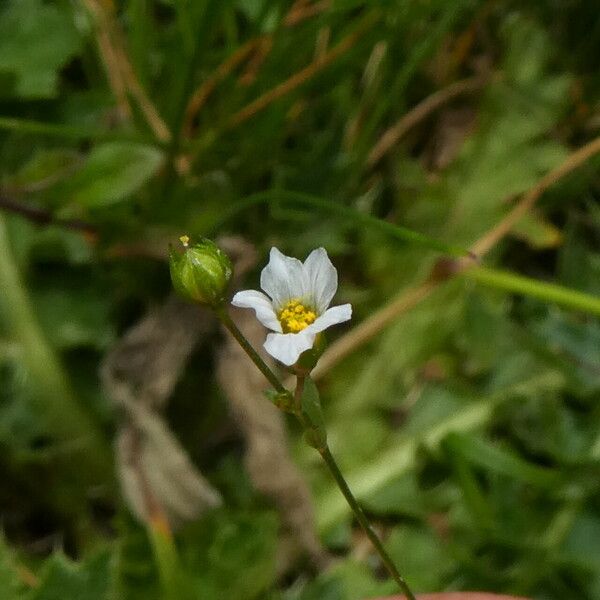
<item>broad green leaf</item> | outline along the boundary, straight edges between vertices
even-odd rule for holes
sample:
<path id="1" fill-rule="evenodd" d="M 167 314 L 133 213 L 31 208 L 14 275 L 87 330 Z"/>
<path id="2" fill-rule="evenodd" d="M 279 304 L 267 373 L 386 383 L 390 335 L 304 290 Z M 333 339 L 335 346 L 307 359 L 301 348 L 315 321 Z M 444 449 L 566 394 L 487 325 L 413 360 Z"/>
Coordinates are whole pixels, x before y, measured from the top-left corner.
<path id="1" fill-rule="evenodd" d="M 99 208 L 113 205 L 126 199 L 137 191 L 155 175 L 163 163 L 163 153 L 155 147 L 135 143 L 119 142 L 110 142 L 95 147 L 88 156 L 81 170 L 74 175 L 68 183 L 65 190 L 65 200 L 90 208 Z"/>
<path id="2" fill-rule="evenodd" d="M 40 0 L 9 0 L 0 13 L 0 73 L 14 74 L 15 80 L 12 94 L 26 99 L 49 98 L 56 96 L 58 88 L 58 72 L 77 52 L 81 44 L 80 35 L 75 26 L 73 15 L 67 4 L 63 3 L 51 5 Z"/>
<path id="3" fill-rule="evenodd" d="M 47 286 L 37 291 L 34 297 L 38 317 L 49 341 L 56 347 L 62 349 L 88 347 L 98 349 L 105 349 L 115 338 L 115 332 L 109 317 L 112 304 L 109 298 L 101 293 L 101 289 L 88 284 L 83 284 L 75 279 L 71 282 L 65 281 L 60 285 Z"/>
<path id="4" fill-rule="evenodd" d="M 31 396 L 35 393 L 26 369 L 19 359 L 22 351 L 18 344 L 13 344 L 0 360 L 0 444 L 7 460 L 15 460 L 21 456 L 27 456 L 36 439 L 46 434 L 46 427 L 38 412 L 32 407 Z"/>
<path id="5" fill-rule="evenodd" d="M 538 466 L 525 460 L 512 451 L 493 444 L 478 436 L 461 433 L 451 433 L 445 440 L 453 452 L 459 452 L 472 463 L 490 471 L 502 474 L 530 484 L 546 488 L 551 488 L 557 486 L 563 477 L 558 471 L 552 469 Z"/>
<path id="6" fill-rule="evenodd" d="M 114 584 L 112 562 L 112 557 L 109 551 L 105 551 L 80 564 L 74 563 L 59 553 L 53 555 L 44 566 L 39 586 L 26 595 L 24 600 L 114 600 L 113 589 Z"/>

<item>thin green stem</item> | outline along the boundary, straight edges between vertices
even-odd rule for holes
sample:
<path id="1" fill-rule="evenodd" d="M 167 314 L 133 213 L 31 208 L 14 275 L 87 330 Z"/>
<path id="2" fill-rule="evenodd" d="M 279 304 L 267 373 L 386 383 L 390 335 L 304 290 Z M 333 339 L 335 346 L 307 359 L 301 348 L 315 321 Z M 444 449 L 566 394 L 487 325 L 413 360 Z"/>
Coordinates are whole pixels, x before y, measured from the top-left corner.
<path id="1" fill-rule="evenodd" d="M 470 255 L 469 251 L 460 247 L 449 245 L 414 231 L 360 212 L 353 208 L 340 205 L 312 195 L 286 190 L 272 190 L 251 195 L 235 203 L 221 214 L 217 222 L 213 223 L 207 234 L 215 233 L 240 213 L 261 204 L 295 204 L 338 215 L 356 223 L 378 229 L 396 239 L 430 248 L 457 257 Z M 600 298 L 580 291 L 500 270 L 481 266 L 470 266 L 460 272 L 462 276 L 487 286 L 540 299 L 546 302 L 554 303 L 570 309 L 600 315 Z"/>
<path id="2" fill-rule="evenodd" d="M 360 524 L 369 538 L 389 573 L 409 600 L 416 600 L 408 585 L 401 575 L 378 537 L 351 491 L 327 445 L 318 450 L 334 479 Z M 233 321 L 223 306 L 215 309 L 218 317 L 273 387 L 280 393 L 289 393 L 273 372 L 257 353 Z M 305 418 L 301 406 L 301 399 L 305 381 L 305 375 L 300 374 L 297 378 L 297 384 L 294 396 L 294 414 L 306 431 L 311 427 Z"/>
<path id="3" fill-rule="evenodd" d="M 157 199 L 166 211 L 171 206 L 170 198 L 178 180 L 178 176 L 175 166 L 175 161 L 183 143 L 182 128 L 185 116 L 186 106 L 193 89 L 196 66 L 200 57 L 201 49 L 200 41 L 205 37 L 206 22 L 200 27 L 197 19 L 204 19 L 207 6 L 207 2 L 203 0 L 198 2 L 196 8 L 201 12 L 193 14 L 189 12 L 186 16 L 182 2 L 175 2 L 177 21 L 184 39 L 183 49 L 181 59 L 187 65 L 182 78 L 174 82 L 174 98 L 173 114 L 169 124 L 172 132 L 172 138 L 166 149 L 167 156 L 164 183 L 157 190 Z M 197 25 L 191 24 L 192 19 Z"/>
<path id="4" fill-rule="evenodd" d="M 463 270 L 462 276 L 487 286 L 536 298 L 548 302 L 557 304 L 567 308 L 593 314 L 600 316 L 600 298 L 575 290 L 549 283 L 540 281 L 505 271 L 483 267 L 473 267 Z"/>
<path id="5" fill-rule="evenodd" d="M 400 226 L 359 211 L 353 208 L 346 206 L 309 194 L 287 190 L 271 190 L 250 195 L 235 203 L 219 217 L 218 221 L 214 223 L 207 235 L 219 230 L 226 223 L 242 212 L 262 203 L 271 204 L 293 204 L 320 211 L 330 213 L 352 222 L 379 230 L 389 236 L 403 242 L 422 246 L 455 257 L 464 257 L 470 255 L 470 251 L 462 247 L 445 243 L 405 227 Z"/>
<path id="6" fill-rule="evenodd" d="M 483 532 L 490 533 L 494 531 L 494 517 L 493 512 L 474 474 L 471 466 L 461 451 L 461 447 L 455 443 L 456 437 L 450 434 L 444 439 L 445 448 L 447 448 L 447 456 L 457 476 L 458 481 L 463 493 L 465 504 L 472 514 L 476 523 Z"/>
<path id="7" fill-rule="evenodd" d="M 302 394 L 303 394 L 306 376 L 302 374 L 298 374 L 296 380 L 296 387 L 294 395 L 294 410 L 297 417 L 302 423 L 302 424 L 306 429 L 306 426 L 302 419 Z"/>
<path id="8" fill-rule="evenodd" d="M 228 330 L 253 362 L 277 392 L 282 393 L 288 393 L 288 391 L 279 380 L 277 376 L 254 349 L 234 322 L 225 308 L 221 306 L 216 309 L 216 313 L 222 323 Z"/>
<path id="9" fill-rule="evenodd" d="M 378 553 L 387 570 L 398 584 L 406 596 L 410 600 L 417 600 L 406 582 L 399 572 L 390 556 L 385 549 L 380 539 L 371 526 L 369 521 L 361 507 L 352 493 L 333 456 L 330 451 L 329 446 L 319 451 L 328 468 L 360 524 Z"/>
<path id="10" fill-rule="evenodd" d="M 75 125 L 49 123 L 24 119 L 0 116 L 0 130 L 7 130 L 25 134 L 40 135 L 76 140 L 82 140 L 89 139 L 109 141 L 127 141 L 162 145 L 151 137 L 142 135 L 137 133 L 130 133 L 111 130 L 108 129 L 104 130 Z"/>

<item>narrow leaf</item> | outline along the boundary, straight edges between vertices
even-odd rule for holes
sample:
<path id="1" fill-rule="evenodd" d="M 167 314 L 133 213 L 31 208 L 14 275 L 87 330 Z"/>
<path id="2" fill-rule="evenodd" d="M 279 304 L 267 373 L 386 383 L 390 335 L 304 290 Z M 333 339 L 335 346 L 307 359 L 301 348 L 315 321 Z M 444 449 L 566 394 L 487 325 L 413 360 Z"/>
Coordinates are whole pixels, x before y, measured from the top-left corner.
<path id="1" fill-rule="evenodd" d="M 72 179 L 68 187 L 70 199 L 75 202 L 85 206 L 95 208 L 113 205 L 127 198 L 144 185 L 156 173 L 163 163 L 163 153 L 155 147 L 140 144 L 124 142 L 110 142 L 95 147 L 90 154 L 84 166 Z"/>

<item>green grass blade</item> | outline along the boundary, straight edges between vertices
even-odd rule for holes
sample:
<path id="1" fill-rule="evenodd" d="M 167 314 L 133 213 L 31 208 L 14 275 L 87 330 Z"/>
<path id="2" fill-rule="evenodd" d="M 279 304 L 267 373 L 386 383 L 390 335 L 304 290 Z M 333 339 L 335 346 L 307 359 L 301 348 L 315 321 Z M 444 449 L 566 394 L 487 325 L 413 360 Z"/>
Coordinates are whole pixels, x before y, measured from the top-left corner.
<path id="1" fill-rule="evenodd" d="M 464 271 L 462 275 L 484 285 L 502 290 L 535 298 L 567 308 L 600 316 L 600 298 L 555 284 L 538 281 L 527 277 L 504 271 L 483 267 L 476 267 Z"/>
<path id="2" fill-rule="evenodd" d="M 333 214 L 359 225 L 366 226 L 377 229 L 395 239 L 407 243 L 417 245 L 455 257 L 462 257 L 470 255 L 468 250 L 459 246 L 447 244 L 423 234 L 405 227 L 396 225 L 356 210 L 319 197 L 304 193 L 285 190 L 271 190 L 250 195 L 231 206 L 212 227 L 212 232 L 217 231 L 225 224 L 241 213 L 260 204 L 286 204 L 299 206 L 320 212 Z"/>

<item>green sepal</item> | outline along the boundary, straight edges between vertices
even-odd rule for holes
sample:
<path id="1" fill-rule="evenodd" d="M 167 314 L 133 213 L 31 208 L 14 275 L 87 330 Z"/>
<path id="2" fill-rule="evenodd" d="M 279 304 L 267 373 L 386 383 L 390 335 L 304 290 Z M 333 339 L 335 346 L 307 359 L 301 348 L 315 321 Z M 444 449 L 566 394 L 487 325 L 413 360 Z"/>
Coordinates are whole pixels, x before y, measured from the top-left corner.
<path id="1" fill-rule="evenodd" d="M 314 382 L 308 376 L 305 380 L 301 401 L 301 407 L 302 415 L 306 428 L 304 435 L 306 443 L 318 450 L 324 450 L 327 446 L 327 436 L 323 414 L 318 390 Z"/>
<path id="2" fill-rule="evenodd" d="M 312 348 L 302 353 L 293 369 L 297 371 L 299 370 L 308 373 L 310 373 L 317 363 L 326 348 L 325 336 L 320 332 L 316 337 Z"/>

